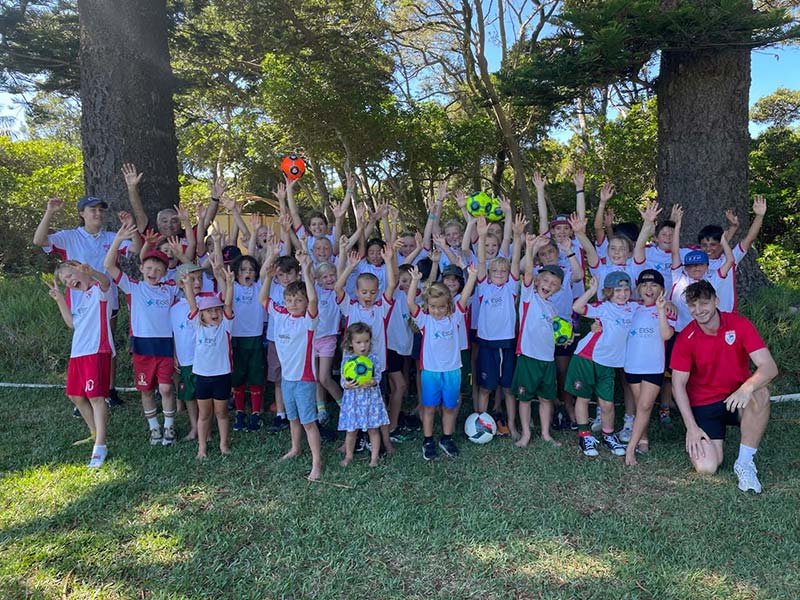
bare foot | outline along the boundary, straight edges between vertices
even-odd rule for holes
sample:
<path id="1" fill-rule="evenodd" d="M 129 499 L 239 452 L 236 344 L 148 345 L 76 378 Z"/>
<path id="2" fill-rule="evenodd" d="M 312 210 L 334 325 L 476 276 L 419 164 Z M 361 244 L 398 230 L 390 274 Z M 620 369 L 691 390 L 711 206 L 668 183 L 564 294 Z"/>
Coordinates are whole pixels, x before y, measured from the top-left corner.
<path id="1" fill-rule="evenodd" d="M 510 429 L 509 433 L 512 440 L 512 441 L 516 441 L 520 439 L 521 437 L 519 433 L 519 432 L 514 429 Z"/>
<path id="2" fill-rule="evenodd" d="M 392 445 L 389 446 L 385 446 L 385 450 L 387 455 L 393 455 L 396 451 L 395 447 Z M 374 465 L 369 465 L 372 466 Z"/>
<path id="3" fill-rule="evenodd" d="M 647 440 L 642 440 L 637 444 L 636 451 L 637 451 L 641 454 L 647 454 L 649 451 L 649 441 Z"/>
<path id="4" fill-rule="evenodd" d="M 530 434 L 529 434 L 521 436 L 515 443 L 515 447 L 523 448 L 527 447 L 530 441 Z"/>
<path id="5" fill-rule="evenodd" d="M 345 444 L 343 444 L 337 448 L 336 451 L 337 452 L 345 454 L 346 452 Z"/>
<path id="6" fill-rule="evenodd" d="M 319 479 L 321 475 L 322 467 L 320 466 L 314 466 L 309 474 L 307 478 L 310 481 L 315 481 Z"/>
<path id="7" fill-rule="evenodd" d="M 196 454 L 196 459 L 199 460 L 203 460 L 207 458 L 207 456 L 205 452 L 198 452 L 197 456 Z"/>
<path id="8" fill-rule="evenodd" d="M 347 467 L 351 461 L 353 456 L 349 457 L 345 456 L 339 463 L 341 467 Z"/>
<path id="9" fill-rule="evenodd" d="M 301 453 L 299 451 L 291 450 L 282 456 L 280 460 L 285 460 L 294 458 L 299 457 Z"/>
<path id="10" fill-rule="evenodd" d="M 380 466 L 379 465 L 379 460 L 374 460 L 376 461 L 370 461 L 369 466 L 370 467 L 372 468 Z M 393 451 L 394 453 L 394 450 Z"/>
<path id="11" fill-rule="evenodd" d="M 548 442 L 554 446 L 555 447 L 561 447 L 562 443 L 549 436 L 545 437 L 546 436 L 542 436 L 543 440 Z"/>
<path id="12" fill-rule="evenodd" d="M 231 451 L 229 447 L 227 446 L 222 446 L 221 444 L 220 448 L 220 452 L 224 455 L 228 455 L 231 454 Z"/>
<path id="13" fill-rule="evenodd" d="M 197 431 L 195 430 L 191 430 L 186 436 L 182 438 L 182 441 L 186 442 L 187 441 L 192 441 L 197 439 Z"/>

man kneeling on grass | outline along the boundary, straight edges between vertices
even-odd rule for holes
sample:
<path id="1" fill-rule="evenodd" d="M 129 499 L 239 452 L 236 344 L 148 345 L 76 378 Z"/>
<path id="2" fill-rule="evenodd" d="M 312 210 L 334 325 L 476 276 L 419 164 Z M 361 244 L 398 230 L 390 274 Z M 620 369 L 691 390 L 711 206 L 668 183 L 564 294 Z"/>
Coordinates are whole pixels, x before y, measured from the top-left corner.
<path id="1" fill-rule="evenodd" d="M 769 419 L 769 395 L 767 386 L 778 373 L 777 365 L 751 321 L 737 314 L 718 311 L 719 299 L 709 281 L 701 280 L 686 287 L 685 301 L 693 320 L 679 335 L 675 343 L 671 359 L 673 395 L 686 426 L 686 449 L 697 472 L 714 474 L 723 461 L 723 447 L 727 425 L 741 427 L 741 442 L 738 457 L 734 465 L 740 490 L 760 493 L 761 489 L 753 459 Z M 750 373 L 750 361 L 757 367 Z"/>

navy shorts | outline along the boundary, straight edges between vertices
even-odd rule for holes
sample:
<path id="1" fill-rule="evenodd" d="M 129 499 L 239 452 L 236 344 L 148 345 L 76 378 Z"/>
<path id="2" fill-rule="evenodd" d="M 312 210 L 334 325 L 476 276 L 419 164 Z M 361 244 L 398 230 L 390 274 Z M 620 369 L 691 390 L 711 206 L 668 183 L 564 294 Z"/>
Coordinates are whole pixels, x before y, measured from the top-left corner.
<path id="1" fill-rule="evenodd" d="M 564 356 L 569 357 L 573 356 L 579 340 L 578 336 L 576 335 L 571 343 L 566 346 L 560 345 L 555 345 L 555 356 Z"/>
<path id="2" fill-rule="evenodd" d="M 217 400 L 226 400 L 230 397 L 231 389 L 231 374 L 224 374 L 226 375 L 210 376 L 196 375 L 195 395 L 197 399 L 202 400 L 212 399 Z"/>
<path id="3" fill-rule="evenodd" d="M 636 374 L 625 372 L 624 375 L 628 384 L 638 384 L 642 382 L 647 382 L 659 387 L 663 386 L 664 378 L 664 373 L 648 374 Z"/>
<path id="4" fill-rule="evenodd" d="M 479 339 L 478 346 L 477 368 L 478 374 L 477 382 L 481 388 L 493 391 L 499 386 L 505 388 L 511 388 L 515 364 L 514 340 L 487 341 Z"/>
<path id="5" fill-rule="evenodd" d="M 421 349 L 422 339 L 422 334 L 416 331 L 413 335 L 412 357 L 415 361 L 419 361 Z"/>
<path id="6" fill-rule="evenodd" d="M 725 440 L 726 428 L 729 426 L 739 427 L 740 423 L 738 411 L 730 412 L 727 409 L 723 400 L 709 404 L 691 408 L 697 425 L 713 440 Z"/>

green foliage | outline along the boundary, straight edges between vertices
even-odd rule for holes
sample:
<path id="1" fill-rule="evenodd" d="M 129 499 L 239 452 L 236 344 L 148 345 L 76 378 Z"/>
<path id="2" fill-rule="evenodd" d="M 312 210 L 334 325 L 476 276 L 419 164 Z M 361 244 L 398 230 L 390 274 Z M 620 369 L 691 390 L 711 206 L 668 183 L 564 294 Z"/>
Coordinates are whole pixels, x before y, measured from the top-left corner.
<path id="1" fill-rule="evenodd" d="M 751 112 L 751 119 L 758 123 L 765 123 L 777 127 L 787 127 L 800 119 L 800 90 L 792 90 L 781 87 L 771 94 L 757 100 Z"/>
<path id="2" fill-rule="evenodd" d="M 13 141 L 0 136 L 0 222 L 4 223 L 4 234 L 0 238 L 0 268 L 7 273 L 26 273 L 43 270 L 48 263 L 41 250 L 32 246 L 33 233 L 42 216 L 48 199 L 56 196 L 64 199 L 69 207 L 83 192 L 82 162 L 79 149 L 62 142 L 43 140 Z M 66 209 L 52 225 L 56 229 L 78 226 L 77 212 Z"/>
<path id="3" fill-rule="evenodd" d="M 761 250 L 758 258 L 758 262 L 763 272 L 774 284 L 783 285 L 800 286 L 800 252 L 798 252 L 777 244 L 769 243 L 764 246 Z"/>

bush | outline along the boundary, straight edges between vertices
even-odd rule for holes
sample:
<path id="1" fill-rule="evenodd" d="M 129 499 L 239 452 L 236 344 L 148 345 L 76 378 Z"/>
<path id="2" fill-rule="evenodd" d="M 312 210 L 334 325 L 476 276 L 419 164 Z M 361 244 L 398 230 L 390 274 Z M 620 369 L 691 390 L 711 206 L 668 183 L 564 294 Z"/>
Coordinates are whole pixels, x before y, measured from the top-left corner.
<path id="1" fill-rule="evenodd" d="M 785 285 L 791 287 L 797 287 L 800 283 L 800 253 L 791 250 L 781 245 L 775 244 L 767 244 L 758 258 L 758 262 L 762 270 L 775 285 Z"/>

